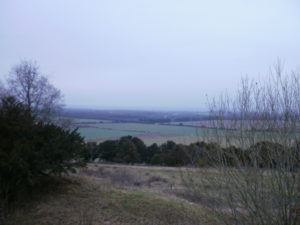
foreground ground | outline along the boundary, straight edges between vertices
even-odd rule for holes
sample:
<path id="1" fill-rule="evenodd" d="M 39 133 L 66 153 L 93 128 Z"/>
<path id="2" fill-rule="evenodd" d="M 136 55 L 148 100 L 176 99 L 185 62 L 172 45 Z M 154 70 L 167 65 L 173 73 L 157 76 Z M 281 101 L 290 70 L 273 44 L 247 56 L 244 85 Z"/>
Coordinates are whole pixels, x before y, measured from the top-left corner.
<path id="1" fill-rule="evenodd" d="M 177 189 L 180 189 L 180 178 L 181 174 L 179 170 L 175 168 L 153 167 L 145 167 L 110 165 L 91 164 L 87 169 L 79 171 L 80 172 L 65 179 L 65 182 L 55 187 L 51 193 L 42 198 L 25 203 L 8 216 L 7 224 L 42 225 L 50 224 L 61 225 L 75 224 L 82 225 L 102 224 L 131 225 L 166 225 L 170 224 L 175 225 L 213 224 L 213 221 L 207 221 L 206 215 L 204 209 L 183 198 L 175 194 Z"/>

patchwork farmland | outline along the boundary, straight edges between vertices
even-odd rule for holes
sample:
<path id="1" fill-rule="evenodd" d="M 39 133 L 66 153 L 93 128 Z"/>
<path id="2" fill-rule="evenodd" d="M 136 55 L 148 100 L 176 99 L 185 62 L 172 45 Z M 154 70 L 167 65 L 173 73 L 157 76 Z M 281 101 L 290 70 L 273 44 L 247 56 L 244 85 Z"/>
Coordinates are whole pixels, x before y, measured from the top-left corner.
<path id="1" fill-rule="evenodd" d="M 113 122 L 106 120 L 84 119 L 74 119 L 73 126 L 78 128 L 79 133 L 88 141 L 103 142 L 101 141 L 107 140 L 116 139 L 120 137 L 129 135 L 139 137 L 148 145 L 155 143 L 159 144 L 164 142 L 168 140 L 172 140 L 178 143 L 182 143 L 186 144 L 198 141 L 202 139 L 202 137 L 210 133 L 210 129 L 204 128 L 195 127 L 187 126 L 171 125 L 155 124 L 133 123 L 128 122 L 124 123 Z"/>

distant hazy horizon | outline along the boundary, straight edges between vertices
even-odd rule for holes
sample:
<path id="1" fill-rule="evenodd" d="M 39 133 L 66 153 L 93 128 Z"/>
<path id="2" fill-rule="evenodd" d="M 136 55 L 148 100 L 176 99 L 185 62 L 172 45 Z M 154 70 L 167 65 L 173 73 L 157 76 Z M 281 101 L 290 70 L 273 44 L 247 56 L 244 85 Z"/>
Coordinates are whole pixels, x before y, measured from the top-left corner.
<path id="1" fill-rule="evenodd" d="M 65 105 L 64 107 L 65 109 L 84 110 L 94 110 L 117 111 L 150 111 L 165 112 L 163 111 L 170 112 L 194 112 L 205 113 L 209 111 L 208 108 L 202 107 L 204 108 L 196 107 L 185 107 L 187 108 L 181 107 L 152 107 L 132 106 L 105 106 L 85 105 Z"/>
<path id="2" fill-rule="evenodd" d="M 66 106 L 88 108 L 150 110 L 172 110 L 205 111 L 207 99 L 217 96 L 223 91 L 234 91 L 239 83 L 240 77 L 247 75 L 251 78 L 262 79 L 279 56 L 284 61 L 286 70 L 300 68 L 300 0 L 254 0 L 250 1 L 238 0 L 214 0 L 210 1 L 198 0 L 179 1 L 175 0 L 130 0 L 126 1 L 118 0 L 103 1 L 89 0 L 85 1 L 59 0 L 44 1 L 34 0 L 1 0 L 0 5 L 0 80 L 4 80 L 13 65 L 17 64 L 23 59 L 36 60 L 43 74 L 47 75 L 52 83 L 64 93 Z"/>

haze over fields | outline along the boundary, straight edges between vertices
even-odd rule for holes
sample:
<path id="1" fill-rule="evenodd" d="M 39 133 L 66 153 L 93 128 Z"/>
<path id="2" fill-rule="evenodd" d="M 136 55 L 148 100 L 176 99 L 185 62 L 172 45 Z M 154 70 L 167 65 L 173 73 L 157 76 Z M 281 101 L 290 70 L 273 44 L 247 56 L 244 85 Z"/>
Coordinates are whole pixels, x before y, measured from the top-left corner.
<path id="1" fill-rule="evenodd" d="M 263 77 L 277 58 L 283 59 L 287 70 L 296 68 L 299 64 L 300 52 L 300 2 L 296 0 L 255 0 L 251 1 L 233 0 L 220 0 L 206 1 L 194 0 L 180 1 L 168 0 L 162 1 L 156 0 L 146 1 L 134 0 L 124 1 L 120 0 L 102 1 L 89 0 L 85 1 L 59 0 L 44 1 L 32 0 L 1 0 L 0 8 L 0 79 L 4 79 L 12 66 L 24 59 L 37 60 L 42 72 L 50 77 L 50 81 L 64 93 L 67 106 L 103 108 L 110 109 L 205 109 L 206 98 L 216 96 L 225 89 L 235 90 L 242 74 L 251 77 Z"/>

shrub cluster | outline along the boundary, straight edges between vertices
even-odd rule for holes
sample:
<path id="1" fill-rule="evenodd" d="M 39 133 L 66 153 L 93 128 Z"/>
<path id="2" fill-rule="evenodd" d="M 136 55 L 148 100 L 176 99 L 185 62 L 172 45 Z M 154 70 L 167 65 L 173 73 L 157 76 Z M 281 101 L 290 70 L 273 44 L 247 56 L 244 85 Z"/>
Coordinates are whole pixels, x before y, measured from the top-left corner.
<path id="1" fill-rule="evenodd" d="M 257 166 L 261 168 L 275 168 L 277 159 L 288 155 L 292 155 L 293 167 L 298 169 L 300 157 L 299 154 L 300 142 L 288 149 L 285 149 L 281 144 L 265 141 L 259 142 L 251 146 L 247 149 L 243 149 L 233 146 L 223 148 L 215 143 L 197 142 L 189 145 L 177 144 L 171 140 L 161 145 L 153 144 L 147 147 L 142 140 L 136 137 L 129 136 L 125 136 L 117 140 L 110 140 L 97 144 L 93 142 L 87 144 L 87 151 L 85 157 L 87 161 L 101 160 L 106 162 L 127 163 L 141 163 L 154 165 L 171 166 L 185 166 L 189 165 L 198 166 L 211 166 L 222 163 L 226 166 L 232 167 L 243 166 Z M 294 154 L 285 154 L 287 150 L 296 153 Z"/>
<path id="2" fill-rule="evenodd" d="M 125 136 L 117 140 L 111 140 L 105 141 L 99 144 L 93 143 L 87 143 L 87 147 L 86 158 L 89 161 L 93 161 L 97 159 L 103 160 L 108 162 L 127 163 L 141 163 L 157 165 L 174 166 L 179 166 L 186 165 L 189 161 L 188 154 L 188 150 L 187 146 L 177 144 L 173 141 L 169 141 L 161 145 L 153 144 L 147 147 L 142 140 L 136 137 L 129 136 Z"/>

